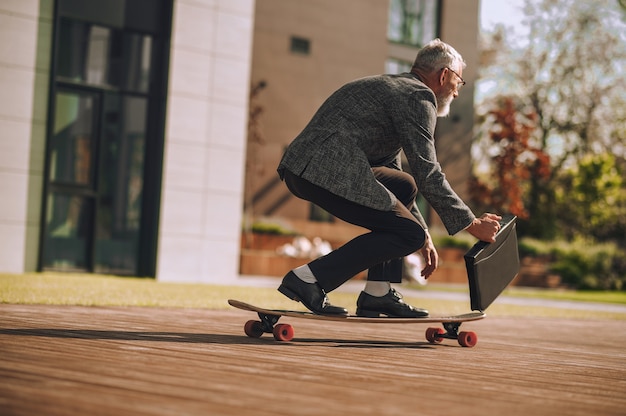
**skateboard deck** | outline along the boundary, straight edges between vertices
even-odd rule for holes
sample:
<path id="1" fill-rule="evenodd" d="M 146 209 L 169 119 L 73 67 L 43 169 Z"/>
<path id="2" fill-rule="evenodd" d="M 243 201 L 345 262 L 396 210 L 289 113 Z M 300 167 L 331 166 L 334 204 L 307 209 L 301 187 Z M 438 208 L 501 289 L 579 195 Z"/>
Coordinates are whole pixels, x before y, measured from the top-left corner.
<path id="1" fill-rule="evenodd" d="M 320 315 L 309 312 L 288 310 L 266 309 L 236 300 L 230 299 L 227 303 L 236 308 L 256 313 L 260 320 L 249 320 L 244 326 L 244 332 L 250 337 L 256 338 L 260 337 L 265 333 L 272 333 L 277 341 L 290 341 L 294 335 L 293 327 L 288 324 L 276 324 L 281 316 L 286 317 L 352 323 L 376 323 L 380 324 L 425 323 L 442 323 L 444 328 L 427 328 L 426 333 L 426 339 L 431 343 L 438 343 L 445 339 L 456 339 L 461 346 L 472 347 L 477 343 L 477 335 L 470 331 L 457 331 L 463 322 L 480 320 L 486 317 L 485 312 L 474 312 L 460 315 L 419 318 L 377 318 L 359 317 L 355 315 L 342 316 Z"/>

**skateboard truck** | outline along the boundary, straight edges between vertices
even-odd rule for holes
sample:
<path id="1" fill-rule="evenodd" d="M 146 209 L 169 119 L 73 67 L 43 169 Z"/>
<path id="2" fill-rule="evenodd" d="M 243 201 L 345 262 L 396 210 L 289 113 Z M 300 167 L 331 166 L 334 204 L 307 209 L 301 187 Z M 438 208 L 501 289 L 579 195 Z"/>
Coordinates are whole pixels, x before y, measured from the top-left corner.
<path id="1" fill-rule="evenodd" d="M 274 315 L 270 315 L 262 313 L 259 312 L 258 315 L 261 321 L 261 325 L 264 333 L 273 333 L 273 329 L 276 324 L 280 318 L 280 316 Z"/>
<path id="2" fill-rule="evenodd" d="M 277 323 L 281 316 L 258 312 L 257 314 L 259 317 L 260 321 L 253 320 L 247 321 L 244 327 L 244 331 L 249 337 L 256 338 L 260 337 L 264 333 L 269 333 L 273 334 L 274 338 L 279 341 L 289 341 L 293 339 L 294 335 L 294 330 L 292 326 L 288 324 L 277 324 Z"/>
<path id="3" fill-rule="evenodd" d="M 435 327 L 431 327 L 426 330 L 426 338 L 431 344 L 439 343 L 444 339 L 450 339 L 457 340 L 460 345 L 464 347 L 472 347 L 476 345 L 477 341 L 477 336 L 475 332 L 469 331 L 463 331 L 459 332 L 459 328 L 462 323 L 460 322 L 443 322 L 442 324 L 444 328 Z"/>
<path id="4" fill-rule="evenodd" d="M 458 333 L 459 326 L 460 328 L 461 323 L 453 322 L 446 322 L 448 323 L 443 323 L 443 326 L 446 331 L 446 332 L 443 336 L 444 338 L 451 339 L 458 339 L 459 331 Z"/>

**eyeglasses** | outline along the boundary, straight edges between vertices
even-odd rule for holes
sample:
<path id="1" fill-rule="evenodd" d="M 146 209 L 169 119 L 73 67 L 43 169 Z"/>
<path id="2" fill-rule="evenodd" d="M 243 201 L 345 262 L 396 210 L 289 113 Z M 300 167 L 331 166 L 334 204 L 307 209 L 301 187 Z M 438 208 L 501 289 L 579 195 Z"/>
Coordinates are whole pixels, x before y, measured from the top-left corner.
<path id="1" fill-rule="evenodd" d="M 448 67 L 445 67 L 441 69 L 447 69 L 457 76 L 460 80 L 456 87 L 457 90 L 460 90 L 462 86 L 466 85 L 466 81 L 464 81 L 462 77 L 455 71 Z"/>

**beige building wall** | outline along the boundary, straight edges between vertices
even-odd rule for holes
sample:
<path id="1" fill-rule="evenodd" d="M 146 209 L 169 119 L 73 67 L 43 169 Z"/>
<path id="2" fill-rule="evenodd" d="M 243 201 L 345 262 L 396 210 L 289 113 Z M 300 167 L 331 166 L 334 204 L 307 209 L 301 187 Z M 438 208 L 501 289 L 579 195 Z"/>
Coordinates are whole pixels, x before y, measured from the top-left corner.
<path id="1" fill-rule="evenodd" d="M 37 265 L 45 144 L 52 24 L 53 0 L 2 0 L 0 4 L 0 236 L 0 271 L 14 273 L 35 270 Z"/>
<path id="2" fill-rule="evenodd" d="M 157 272 L 157 279 L 162 281 L 209 282 L 229 283 L 237 279 L 239 267 L 239 244 L 241 227 L 246 139 L 246 131 L 254 7 L 254 0 L 176 0 L 174 7 L 163 181 Z"/>

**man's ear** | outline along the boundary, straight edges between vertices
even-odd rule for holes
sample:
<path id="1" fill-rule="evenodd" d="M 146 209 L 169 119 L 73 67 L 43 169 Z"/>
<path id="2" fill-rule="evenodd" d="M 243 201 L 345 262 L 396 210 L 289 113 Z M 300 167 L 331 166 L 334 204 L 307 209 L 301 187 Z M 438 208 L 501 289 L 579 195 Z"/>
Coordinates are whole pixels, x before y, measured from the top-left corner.
<path id="1" fill-rule="evenodd" d="M 448 70 L 447 68 L 443 68 L 439 77 L 439 81 L 441 87 L 442 86 L 445 84 L 445 75 L 447 74 Z"/>

